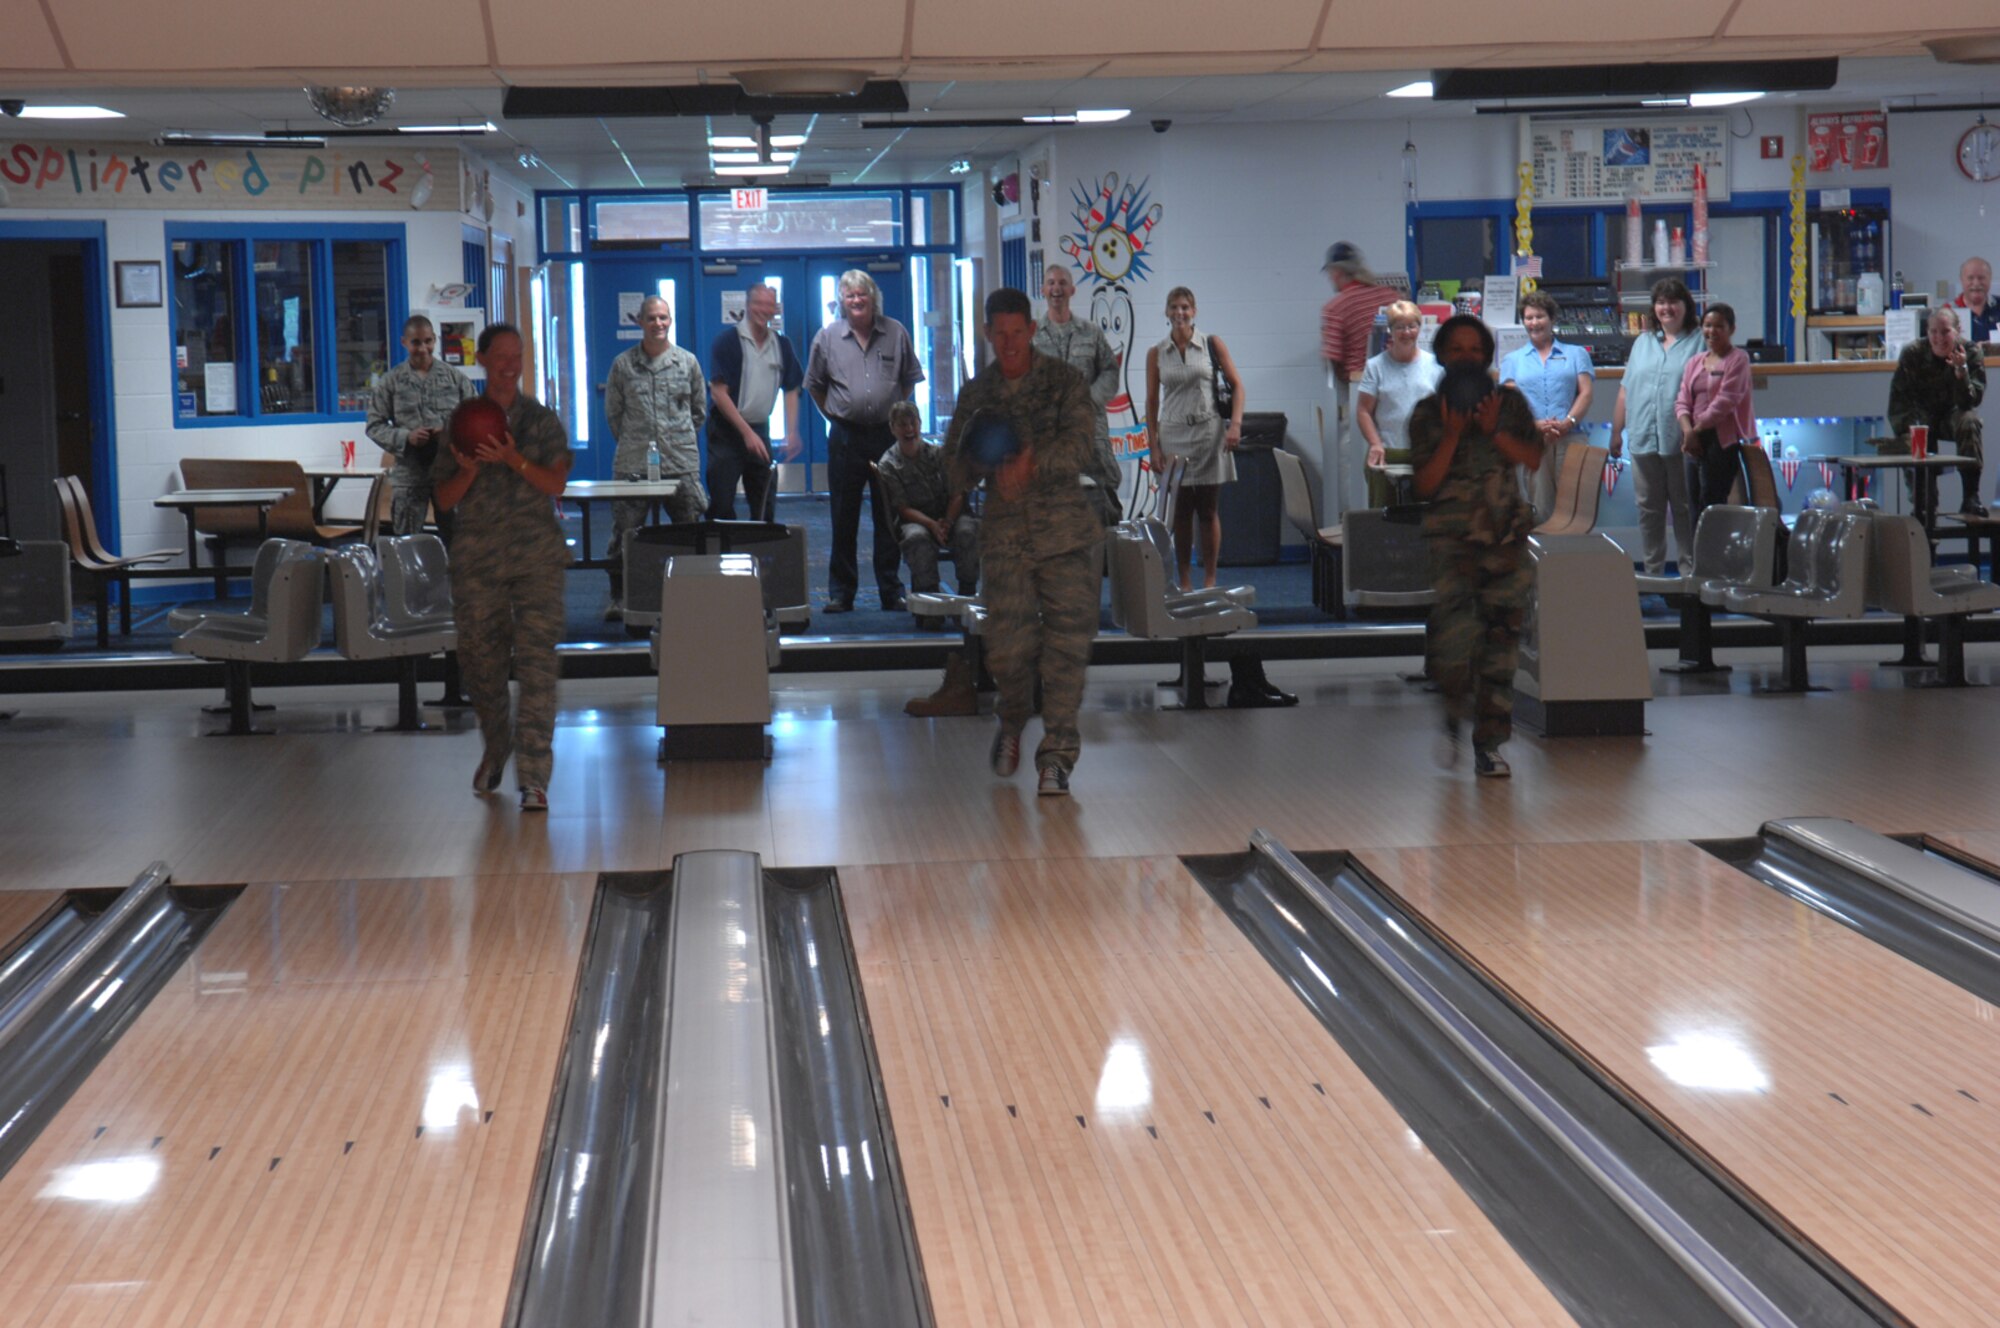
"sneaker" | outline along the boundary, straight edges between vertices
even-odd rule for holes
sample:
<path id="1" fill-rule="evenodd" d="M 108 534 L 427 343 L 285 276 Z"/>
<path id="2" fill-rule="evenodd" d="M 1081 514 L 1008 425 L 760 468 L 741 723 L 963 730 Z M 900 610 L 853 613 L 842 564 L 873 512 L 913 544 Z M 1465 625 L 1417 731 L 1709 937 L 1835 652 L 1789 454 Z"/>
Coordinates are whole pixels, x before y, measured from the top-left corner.
<path id="1" fill-rule="evenodd" d="M 1511 768 L 1506 760 L 1495 750 L 1475 749 L 1474 758 L 1475 773 L 1480 777 L 1493 778 L 1508 778 L 1511 774 Z"/>
<path id="2" fill-rule="evenodd" d="M 482 756 L 482 760 L 476 770 L 473 782 L 473 788 L 476 794 L 484 795 L 496 791 L 500 783 L 506 762 L 504 756 L 496 760 L 490 756 Z"/>
<path id="3" fill-rule="evenodd" d="M 1069 773 L 1058 766 L 1043 766 L 1039 772 L 1037 794 L 1044 797 L 1065 796 L 1069 794 Z"/>
<path id="4" fill-rule="evenodd" d="M 548 799 L 545 789 L 538 786 L 523 786 L 520 791 L 520 809 L 524 812 L 541 812 L 546 813 L 549 809 Z"/>
<path id="5" fill-rule="evenodd" d="M 823 611 L 828 614 L 841 614 L 853 612 L 853 604 L 851 598 L 830 598 Z"/>
<path id="6" fill-rule="evenodd" d="M 1455 769 L 1461 757 L 1462 739 L 1460 727 L 1456 721 L 1447 718 L 1434 746 L 1434 759 L 1439 767 L 1445 769 Z"/>
<path id="7" fill-rule="evenodd" d="M 602 614 L 603 621 L 608 622 L 620 621 L 624 617 L 621 603 L 615 599 L 607 602 Z"/>
<path id="8" fill-rule="evenodd" d="M 1005 778 L 1013 776 L 1018 769 L 1021 745 L 1021 738 L 1019 732 L 1011 732 L 1003 727 L 996 733 L 990 753 L 990 762 L 994 775 Z"/>

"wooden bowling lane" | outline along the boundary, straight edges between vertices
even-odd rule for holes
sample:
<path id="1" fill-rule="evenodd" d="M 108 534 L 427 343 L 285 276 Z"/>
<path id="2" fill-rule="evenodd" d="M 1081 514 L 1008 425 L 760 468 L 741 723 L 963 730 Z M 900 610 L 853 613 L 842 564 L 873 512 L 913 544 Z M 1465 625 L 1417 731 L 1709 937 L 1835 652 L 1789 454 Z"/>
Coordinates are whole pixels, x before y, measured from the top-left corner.
<path id="1" fill-rule="evenodd" d="M 495 1325 L 508 1289 L 591 897 L 591 877 L 520 877 L 251 886 L 0 1185 L 0 1302 L 9 1328 L 300 1325 Z"/>
<path id="2" fill-rule="evenodd" d="M 61 891 L 25 890 L 20 891 L 0 890 L 0 960 L 14 950 L 26 931 L 61 897 Z"/>
<path id="3" fill-rule="evenodd" d="M 1571 1321 L 1556 1301 L 1333 1040 L 1174 859 L 1082 859 L 842 868 L 840 877 L 934 1308 L 941 1328 L 969 1325 L 1306 1325 L 1553 1324 Z"/>
<path id="4" fill-rule="evenodd" d="M 1391 888 L 1799 1230 L 1914 1322 L 1935 1326 L 1993 1322 L 2000 1295 L 2000 1160 L 2000 1030 L 1991 1007 L 1859 934 L 1751 880 L 1688 842 L 1369 850 L 1359 855 Z"/>

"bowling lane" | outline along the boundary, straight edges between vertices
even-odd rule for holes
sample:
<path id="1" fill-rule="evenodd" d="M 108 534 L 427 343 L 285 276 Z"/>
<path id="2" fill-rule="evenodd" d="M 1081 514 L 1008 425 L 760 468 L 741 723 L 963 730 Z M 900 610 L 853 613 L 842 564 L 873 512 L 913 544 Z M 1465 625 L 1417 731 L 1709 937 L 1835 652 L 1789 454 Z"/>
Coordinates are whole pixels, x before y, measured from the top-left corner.
<path id="1" fill-rule="evenodd" d="M 1570 1318 L 1368 1080 L 1178 863 L 1168 858 L 842 867 L 840 877 L 934 1308 L 941 1328 L 965 1325 L 1557 1324 Z"/>
<path id="2" fill-rule="evenodd" d="M 1803 1233 L 1915 1322 L 1941 1325 L 1990 1322 L 2000 1289 L 2000 1231 L 1989 1219 L 2000 1203 L 2000 1034 L 1990 1006 L 1837 923 L 1758 884 L 1688 842 L 1368 850 L 1359 857 L 1399 895 Z"/>
<path id="3" fill-rule="evenodd" d="M 591 896 L 591 877 L 525 877 L 250 886 L 0 1185 L 0 1302 L 10 1325 L 489 1325 L 498 1322 L 508 1287 Z"/>
<path id="4" fill-rule="evenodd" d="M 36 890 L 0 890 L 0 958 L 13 950 L 25 930 L 61 897 L 60 892 Z"/>

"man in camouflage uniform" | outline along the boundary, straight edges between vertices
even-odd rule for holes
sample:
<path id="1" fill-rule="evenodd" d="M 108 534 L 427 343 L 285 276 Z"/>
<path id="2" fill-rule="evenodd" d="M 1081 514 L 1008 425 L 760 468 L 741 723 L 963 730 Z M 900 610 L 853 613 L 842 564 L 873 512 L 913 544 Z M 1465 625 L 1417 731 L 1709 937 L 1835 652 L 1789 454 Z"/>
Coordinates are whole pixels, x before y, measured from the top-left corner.
<path id="1" fill-rule="evenodd" d="M 911 589 L 922 594 L 940 589 L 939 549 L 952 550 L 959 595 L 970 596 L 977 594 L 979 563 L 979 519 L 966 510 L 966 493 L 951 485 L 942 449 L 927 445 L 921 435 L 921 414 L 913 402 L 899 401 L 891 408 L 889 421 L 898 443 L 881 454 L 878 464 L 885 501 L 897 526 L 903 556 L 911 571 Z"/>
<path id="2" fill-rule="evenodd" d="M 1910 429 L 1917 425 L 1928 426 L 1933 450 L 1946 440 L 1954 443 L 1958 455 L 1974 458 L 1975 467 L 1959 472 L 1963 485 L 1962 513 L 1982 515 L 1983 424 L 1978 413 L 1986 385 L 1982 354 L 1978 345 L 1961 339 L 1957 312 L 1948 306 L 1930 311 L 1925 337 L 1903 348 L 1891 383 L 1887 419 L 1902 455 L 1910 452 Z"/>
<path id="3" fill-rule="evenodd" d="M 432 498 L 431 466 L 444 427 L 457 403 L 475 394 L 475 386 L 465 374 L 435 358 L 436 334 L 430 319 L 415 314 L 406 321 L 400 341 L 408 356 L 380 379 L 372 396 L 365 429 L 368 438 L 396 460 L 390 477 L 393 488 L 392 531 L 399 536 L 420 533 Z M 440 512 L 439 529 L 448 536 L 450 523 Z"/>
<path id="4" fill-rule="evenodd" d="M 990 478 L 981 531 L 987 665 L 997 681 L 999 726 L 991 753 L 992 768 L 1004 779 L 1018 768 L 1022 730 L 1035 709 L 1035 683 L 1040 680 L 1044 734 L 1036 753 L 1039 794 L 1064 795 L 1081 746 L 1077 721 L 1091 645 L 1099 620 L 1102 527 L 1079 481 L 1092 462 L 1092 401 L 1088 386 L 1074 368 L 1034 350 L 1032 307 L 1022 291 L 1001 287 L 986 302 L 986 331 L 996 359 L 961 392 L 944 448 L 954 485 L 964 491 L 983 476 Z M 982 442 L 998 434 L 1019 444 L 1009 455 L 982 454 Z"/>
<path id="5" fill-rule="evenodd" d="M 1094 320 L 1074 317 L 1070 305 L 1076 289 L 1068 270 L 1054 265 L 1046 274 L 1043 291 L 1047 310 L 1034 335 L 1034 349 L 1074 367 L 1086 379 L 1095 407 L 1092 463 L 1084 472 L 1095 484 L 1087 496 L 1108 528 L 1121 518 L 1122 471 L 1109 442 L 1109 418 L 1106 407 L 1120 389 L 1119 356 Z"/>
<path id="6" fill-rule="evenodd" d="M 680 481 L 679 493 L 664 502 L 669 518 L 676 524 L 702 520 L 708 506 L 696 437 L 707 417 L 707 384 L 697 356 L 671 342 L 672 310 L 666 299 L 651 296 L 640 305 L 641 342 L 613 359 L 606 386 L 605 414 L 616 445 L 612 466 L 618 480 L 645 480 L 649 445 L 658 442 L 662 457 L 661 478 Z M 626 535 L 645 524 L 648 501 L 615 501 L 609 548 L 611 601 L 604 614 L 608 621 L 622 614 L 623 551 Z"/>
<path id="7" fill-rule="evenodd" d="M 1476 774 L 1505 778 L 1511 770 L 1497 749 L 1510 738 L 1517 653 L 1533 574 L 1525 554 L 1534 515 L 1514 476 L 1514 465 L 1538 469 L 1543 455 L 1541 435 L 1526 399 L 1513 387 L 1492 388 L 1486 378 L 1494 357 L 1494 335 L 1477 317 L 1461 315 L 1448 320 L 1438 331 L 1434 351 L 1448 373 L 1438 393 L 1419 402 L 1408 423 L 1417 493 L 1429 500 L 1423 518 L 1436 596 L 1427 631 L 1428 670 L 1444 697 L 1446 715 L 1437 753 L 1442 765 L 1457 763 L 1462 724 L 1472 720 Z M 1469 383 L 1488 389 L 1475 410 L 1453 410 L 1446 397 L 1451 387 Z"/>
<path id="8" fill-rule="evenodd" d="M 519 389 L 524 350 L 519 332 L 504 322 L 489 325 L 480 336 L 478 356 L 487 376 L 486 394 L 507 411 L 508 433 L 503 441 L 481 443 L 477 456 L 463 457 L 451 446 L 440 446 L 432 472 L 438 509 L 457 514 L 450 571 L 462 679 L 478 716 L 485 747 L 473 784 L 480 795 L 496 790 L 511 754 L 524 811 L 546 811 L 557 695 L 557 644 L 564 627 L 563 576 L 570 555 L 552 501 L 564 488 L 572 460 L 567 435 L 559 417 Z M 512 713 L 509 673 L 520 683 L 518 713 Z"/>

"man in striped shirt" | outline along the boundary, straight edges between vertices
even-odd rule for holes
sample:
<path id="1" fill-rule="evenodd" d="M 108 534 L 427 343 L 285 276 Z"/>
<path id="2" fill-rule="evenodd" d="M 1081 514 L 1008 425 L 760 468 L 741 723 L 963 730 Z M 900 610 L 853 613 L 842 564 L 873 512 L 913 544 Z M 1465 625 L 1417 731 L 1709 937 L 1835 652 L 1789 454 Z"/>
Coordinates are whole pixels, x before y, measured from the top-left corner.
<path id="1" fill-rule="evenodd" d="M 1395 290 L 1374 282 L 1356 245 L 1342 240 L 1329 247 L 1323 266 L 1336 293 L 1323 307 L 1321 319 L 1322 351 L 1337 398 L 1337 430 L 1328 455 L 1322 457 L 1322 511 L 1331 513 L 1365 505 L 1365 444 L 1354 427 L 1351 398 L 1354 384 L 1361 376 L 1368 358 L 1370 335 L 1377 311 L 1399 298 Z"/>

